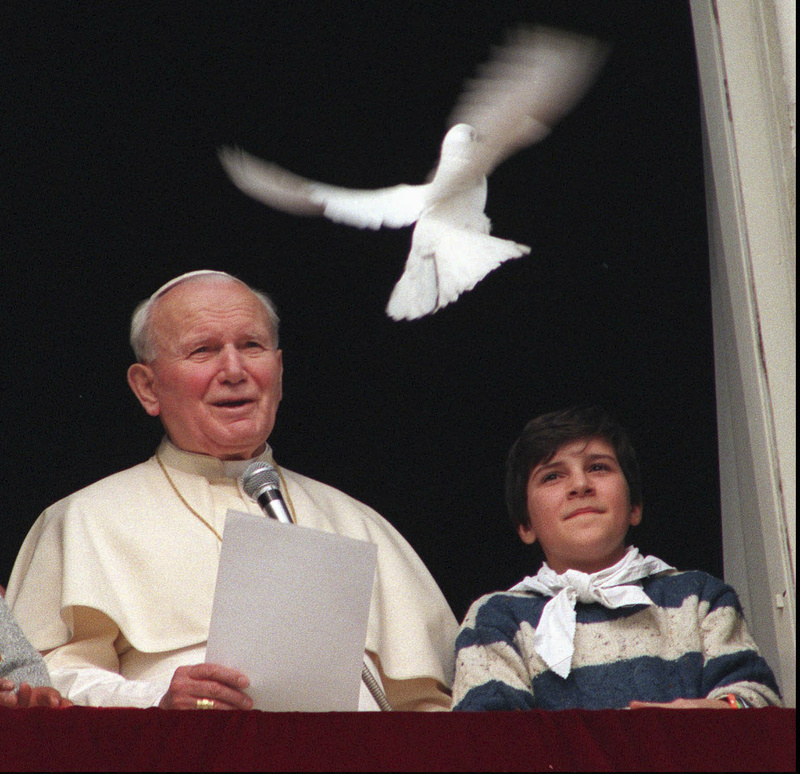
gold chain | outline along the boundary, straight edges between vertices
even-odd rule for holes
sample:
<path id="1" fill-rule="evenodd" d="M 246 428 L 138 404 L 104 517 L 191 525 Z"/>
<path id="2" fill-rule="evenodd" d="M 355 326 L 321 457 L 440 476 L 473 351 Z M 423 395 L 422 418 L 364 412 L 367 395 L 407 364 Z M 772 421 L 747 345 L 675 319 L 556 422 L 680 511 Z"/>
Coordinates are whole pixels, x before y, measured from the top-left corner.
<path id="1" fill-rule="evenodd" d="M 223 538 L 216 529 L 198 512 L 191 506 L 183 496 L 172 479 L 160 457 L 157 451 L 155 457 L 169 484 L 177 496 L 183 504 L 204 526 L 208 528 L 221 543 Z M 292 520 L 296 525 L 297 521 L 296 516 L 291 498 L 288 493 L 288 488 L 282 473 L 280 467 L 276 466 L 281 482 L 283 489 L 286 494 L 287 504 L 289 508 Z"/>
<path id="2" fill-rule="evenodd" d="M 168 482 L 180 500 L 193 515 L 212 532 L 219 541 L 222 542 L 222 537 L 214 527 L 199 513 L 189 504 L 178 489 L 168 472 L 157 451 L 155 457 Z"/>
<path id="3" fill-rule="evenodd" d="M 296 514 L 289 491 L 288 486 L 284 478 L 281 468 L 276 463 L 276 468 L 278 473 L 283 491 L 286 495 L 286 499 L 291 518 L 293 523 L 297 525 L 297 519 Z"/>

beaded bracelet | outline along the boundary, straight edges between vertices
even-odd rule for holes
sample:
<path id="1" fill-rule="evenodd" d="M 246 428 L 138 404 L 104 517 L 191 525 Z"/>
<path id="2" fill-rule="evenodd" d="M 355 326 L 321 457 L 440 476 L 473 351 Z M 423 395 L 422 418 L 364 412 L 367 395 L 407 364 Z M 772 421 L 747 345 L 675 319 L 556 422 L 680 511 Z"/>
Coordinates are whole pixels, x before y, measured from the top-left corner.
<path id="1" fill-rule="evenodd" d="M 724 697 L 727 701 L 731 708 L 736 709 L 748 708 L 749 704 L 743 699 L 732 693 L 729 693 Z"/>

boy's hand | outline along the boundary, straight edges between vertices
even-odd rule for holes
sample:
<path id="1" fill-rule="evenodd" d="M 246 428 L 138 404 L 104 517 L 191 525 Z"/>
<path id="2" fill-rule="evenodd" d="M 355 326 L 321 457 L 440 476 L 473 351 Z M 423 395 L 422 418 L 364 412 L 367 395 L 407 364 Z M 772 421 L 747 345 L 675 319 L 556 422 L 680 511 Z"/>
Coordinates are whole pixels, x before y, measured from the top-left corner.
<path id="1" fill-rule="evenodd" d="M 685 709 L 731 709 L 730 704 L 724 699 L 685 699 L 681 698 L 666 703 L 654 702 L 632 701 L 629 705 L 629 709 L 654 708 Z"/>
<path id="2" fill-rule="evenodd" d="M 15 693 L 13 681 L 2 679 L 0 683 L 0 707 L 10 708 L 47 707 L 57 709 L 72 706 L 72 702 L 62 697 L 58 691 L 51 687 L 33 687 L 26 683 L 20 684 L 19 688 Z"/>

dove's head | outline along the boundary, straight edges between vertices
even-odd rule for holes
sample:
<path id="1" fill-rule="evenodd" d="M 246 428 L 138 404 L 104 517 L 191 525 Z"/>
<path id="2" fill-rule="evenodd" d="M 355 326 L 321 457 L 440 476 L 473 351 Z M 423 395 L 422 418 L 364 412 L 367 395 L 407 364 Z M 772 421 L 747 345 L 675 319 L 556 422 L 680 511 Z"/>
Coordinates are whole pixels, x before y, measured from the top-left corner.
<path id="1" fill-rule="evenodd" d="M 436 174 L 440 180 L 446 180 L 446 186 L 458 186 L 465 183 L 471 184 L 474 180 L 475 174 L 474 170 L 476 158 L 479 154 L 478 134 L 476 129 L 470 125 L 461 123 L 453 126 L 446 134 L 442 143 L 439 163 Z"/>
<path id="2" fill-rule="evenodd" d="M 453 154 L 462 153 L 473 145 L 477 141 L 478 137 L 477 131 L 471 126 L 465 123 L 461 123 L 453 126 L 446 134 L 442 144 L 442 153 Z"/>

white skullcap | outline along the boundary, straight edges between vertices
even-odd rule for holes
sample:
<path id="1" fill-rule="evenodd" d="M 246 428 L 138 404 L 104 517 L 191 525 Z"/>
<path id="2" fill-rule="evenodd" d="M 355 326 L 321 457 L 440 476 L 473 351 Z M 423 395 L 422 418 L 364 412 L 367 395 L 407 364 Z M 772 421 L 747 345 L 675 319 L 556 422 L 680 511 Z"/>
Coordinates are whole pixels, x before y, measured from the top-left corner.
<path id="1" fill-rule="evenodd" d="M 242 284 L 240 280 L 225 272 L 216 270 L 195 270 L 181 275 L 168 281 L 153 293 L 150 298 L 151 301 L 156 299 L 165 293 L 174 286 L 190 278 L 207 275 L 208 276 L 218 276 L 226 278 Z"/>

